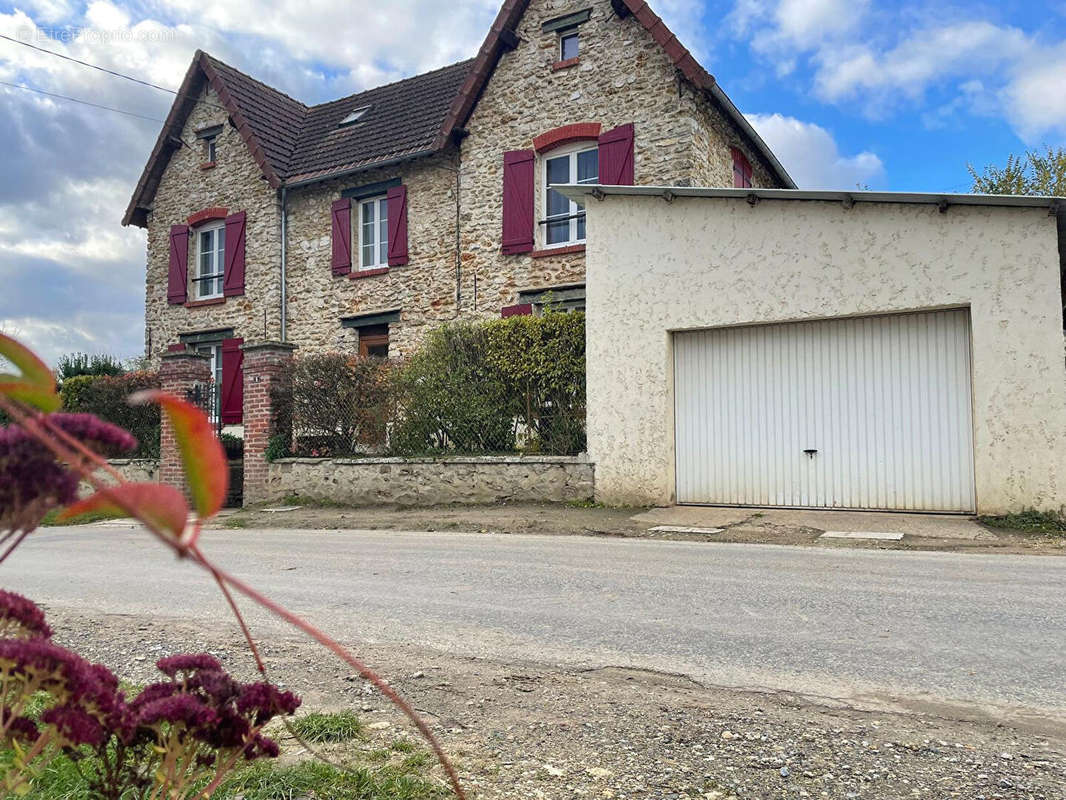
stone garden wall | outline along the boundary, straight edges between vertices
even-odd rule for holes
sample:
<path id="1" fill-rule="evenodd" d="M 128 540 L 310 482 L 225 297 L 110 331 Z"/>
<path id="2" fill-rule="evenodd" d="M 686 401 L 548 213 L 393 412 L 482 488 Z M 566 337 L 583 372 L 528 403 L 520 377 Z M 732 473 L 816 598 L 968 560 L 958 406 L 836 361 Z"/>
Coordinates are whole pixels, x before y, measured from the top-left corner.
<path id="1" fill-rule="evenodd" d="M 558 502 L 587 500 L 593 495 L 593 466 L 582 456 L 507 457 L 485 456 L 441 459 L 368 458 L 364 459 L 322 459 L 294 458 L 280 459 L 270 463 L 266 494 L 273 502 L 289 497 L 348 505 L 394 504 L 406 506 L 423 506 L 454 503 L 473 504 L 503 502 Z"/>

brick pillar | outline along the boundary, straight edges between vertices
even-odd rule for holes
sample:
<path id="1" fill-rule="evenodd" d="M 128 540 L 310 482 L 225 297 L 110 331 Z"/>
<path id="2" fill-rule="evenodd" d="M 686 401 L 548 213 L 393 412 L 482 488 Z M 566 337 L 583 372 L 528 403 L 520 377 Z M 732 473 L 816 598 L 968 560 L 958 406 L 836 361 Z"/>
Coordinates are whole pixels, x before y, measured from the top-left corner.
<path id="1" fill-rule="evenodd" d="M 189 349 L 181 349 L 165 353 L 161 358 L 160 377 L 161 387 L 163 391 L 184 399 L 187 391 L 196 384 L 206 384 L 211 380 L 209 356 L 201 354 Z M 186 488 L 180 456 L 172 428 L 164 414 L 162 418 L 160 448 L 160 482 L 182 489 Z"/>
<path id="2" fill-rule="evenodd" d="M 243 500 L 245 505 L 269 500 L 267 480 L 269 465 L 266 456 L 266 450 L 273 432 L 273 410 L 271 400 L 271 390 L 277 383 L 282 373 L 292 361 L 295 345 L 273 342 L 243 344 L 243 364 L 244 386 L 243 405 L 244 443 L 244 477 Z"/>

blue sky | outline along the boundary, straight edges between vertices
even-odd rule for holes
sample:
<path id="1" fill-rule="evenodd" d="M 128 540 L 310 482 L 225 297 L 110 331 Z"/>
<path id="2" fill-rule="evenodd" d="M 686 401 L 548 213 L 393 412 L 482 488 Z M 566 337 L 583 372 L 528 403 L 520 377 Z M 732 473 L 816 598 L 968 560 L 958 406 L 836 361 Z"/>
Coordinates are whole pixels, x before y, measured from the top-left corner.
<path id="1" fill-rule="evenodd" d="M 969 190 L 968 162 L 982 167 L 1028 147 L 1066 145 L 1066 3 L 1043 0 L 955 3 L 909 0 L 649 0 L 716 78 L 803 187 L 943 192 Z M 159 123 L 83 106 L 0 85 L 0 282 L 0 329 L 21 336 L 51 360 L 74 349 L 130 357 L 142 351 L 144 235 L 139 229 L 122 229 L 118 223 L 159 128 Z M 260 0 L 204 4 L 196 0 L 25 0 L 0 3 L 0 33 L 175 89 L 198 47 L 307 102 L 322 101 L 469 57 L 475 52 L 502 0 L 273 0 L 268 14 Z M 171 96 L 0 40 L 0 82 L 30 86 L 162 120 Z"/>

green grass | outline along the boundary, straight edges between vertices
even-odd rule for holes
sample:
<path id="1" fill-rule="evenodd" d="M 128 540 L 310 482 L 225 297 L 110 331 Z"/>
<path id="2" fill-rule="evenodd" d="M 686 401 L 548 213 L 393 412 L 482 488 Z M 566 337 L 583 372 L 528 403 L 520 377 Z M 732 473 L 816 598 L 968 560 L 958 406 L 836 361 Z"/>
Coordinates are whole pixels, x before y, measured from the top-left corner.
<path id="1" fill-rule="evenodd" d="M 238 516 L 231 516 L 226 518 L 223 524 L 223 527 L 231 529 L 246 529 L 249 525 L 249 520 L 246 518 Z"/>
<path id="2" fill-rule="evenodd" d="M 106 520 L 119 519 L 129 515 L 119 513 L 99 512 L 91 512 L 79 515 L 67 520 L 58 523 L 56 519 L 61 512 L 61 509 L 53 509 L 47 513 L 40 523 L 41 526 L 59 526 L 82 525 Z"/>
<path id="3" fill-rule="evenodd" d="M 1033 510 L 1029 510 L 1018 513 L 996 516 L 978 516 L 979 521 L 988 527 L 1029 532 L 1037 532 L 1052 536 L 1066 536 L 1066 518 L 1054 512 L 1041 512 Z"/>
<path id="4" fill-rule="evenodd" d="M 320 761 L 305 761 L 294 765 L 284 766 L 261 762 L 243 770 L 225 782 L 215 797 L 249 800 L 290 800 L 294 798 L 314 798 L 318 800 L 434 800 L 448 796 L 443 788 L 406 765 L 386 765 L 372 770 L 364 767 L 342 770 Z"/>
<path id="5" fill-rule="evenodd" d="M 300 761 L 294 764 L 281 764 L 276 761 L 258 761 L 233 773 L 213 796 L 218 800 L 292 800 L 296 798 L 313 798 L 317 800 L 443 800 L 448 795 L 439 782 L 429 779 L 425 774 L 431 760 L 425 753 L 416 753 L 397 763 L 386 762 L 374 767 L 355 765 L 345 770 L 317 760 Z M 37 777 L 25 800 L 89 800 L 90 795 L 84 778 L 70 758 L 60 755 L 53 759 Z M 0 776 L 11 765 L 11 750 L 0 751 Z"/>
<path id="6" fill-rule="evenodd" d="M 315 743 L 348 741 L 361 736 L 363 727 L 361 721 L 355 713 L 350 711 L 346 711 L 338 713 L 310 713 L 290 721 L 291 728 L 302 738 L 309 742 Z"/>

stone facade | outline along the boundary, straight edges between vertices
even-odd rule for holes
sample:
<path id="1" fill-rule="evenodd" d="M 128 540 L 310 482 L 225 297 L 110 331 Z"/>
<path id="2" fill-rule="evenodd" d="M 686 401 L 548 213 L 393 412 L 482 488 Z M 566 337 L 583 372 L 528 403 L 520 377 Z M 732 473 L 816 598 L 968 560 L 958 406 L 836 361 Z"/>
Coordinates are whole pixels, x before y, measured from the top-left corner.
<path id="1" fill-rule="evenodd" d="M 158 459 L 110 459 L 107 464 L 116 471 L 128 482 L 156 482 L 159 478 L 160 463 Z M 102 469 L 95 472 L 95 477 L 109 485 L 113 485 L 118 482 L 106 471 Z M 87 483 L 83 481 L 79 486 L 79 498 L 88 497 L 96 491 Z"/>
<path id="2" fill-rule="evenodd" d="M 270 464 L 267 491 L 262 500 L 277 500 L 290 497 L 356 506 L 378 504 L 393 504 L 405 506 L 424 506 L 444 504 L 482 504 L 504 502 L 558 502 L 587 500 L 593 495 L 593 466 L 580 457 L 467 457 L 446 459 L 315 459 L 295 458 L 281 459 Z"/>
<path id="3" fill-rule="evenodd" d="M 390 356 L 410 353 L 430 328 L 452 319 L 498 317 L 501 307 L 517 303 L 519 290 L 585 283 L 584 252 L 540 256 L 501 254 L 503 152 L 531 147 L 534 136 L 573 122 L 599 122 L 604 130 L 629 122 L 635 126 L 634 161 L 636 184 L 732 186 L 732 146 L 743 150 L 753 166 L 756 186 L 778 186 L 732 124 L 704 94 L 686 81 L 634 16 L 619 20 L 609 0 L 531 0 L 518 27 L 519 46 L 503 54 L 472 114 L 460 145 L 434 156 L 287 191 L 287 339 L 306 352 L 357 348 L 357 332 L 341 325 L 341 318 L 385 311 L 400 313 L 389 329 Z M 210 90 L 186 122 L 182 137 L 189 144 L 174 153 L 165 171 L 149 219 L 145 344 L 153 361 L 183 334 L 230 328 L 247 342 L 281 339 L 280 198 L 265 179 Z M 187 307 L 167 305 L 169 227 L 212 205 L 248 213 L 245 294 L 214 305 Z M 353 219 L 353 270 L 350 276 L 334 277 L 331 272 L 331 204 L 345 190 L 397 177 L 408 187 L 409 263 L 369 277 L 358 272 L 358 219 Z M 576 64 L 555 69 L 559 54 L 558 33 L 541 31 L 544 21 L 590 7 L 590 18 L 580 25 L 580 54 Z M 223 123 L 216 166 L 204 170 L 195 131 Z M 536 218 L 543 217 L 542 189 L 537 189 Z M 540 158 L 535 170 L 538 188 L 545 182 Z"/>
<path id="4" fill-rule="evenodd" d="M 226 122 L 227 116 L 214 92 L 207 89 L 186 121 L 181 137 L 185 145 L 174 152 L 160 182 L 148 220 L 146 287 L 146 352 L 154 369 L 168 346 L 177 343 L 181 334 L 232 328 L 235 336 L 249 340 L 280 339 L 280 218 L 277 194 L 270 188 L 237 131 Z M 231 213 L 242 211 L 247 213 L 245 295 L 225 298 L 207 305 L 196 305 L 191 283 L 187 305 L 168 305 L 169 233 L 171 225 L 186 223 L 190 215 L 212 206 L 226 208 Z M 216 140 L 216 161 L 213 167 L 205 168 L 196 131 L 219 125 L 223 128 Z M 190 237 L 189 276 L 194 276 L 195 254 Z"/>

